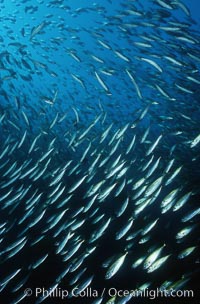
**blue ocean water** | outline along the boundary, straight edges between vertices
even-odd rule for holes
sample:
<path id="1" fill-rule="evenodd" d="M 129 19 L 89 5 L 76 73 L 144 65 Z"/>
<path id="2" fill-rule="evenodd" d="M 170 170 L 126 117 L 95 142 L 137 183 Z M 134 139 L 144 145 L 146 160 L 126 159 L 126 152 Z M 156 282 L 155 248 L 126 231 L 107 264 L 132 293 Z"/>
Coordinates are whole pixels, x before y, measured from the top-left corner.
<path id="1" fill-rule="evenodd" d="M 7 286 L 1 283 L 3 303 L 14 303 L 25 288 L 50 287 L 57 281 L 62 288 L 71 289 L 69 281 L 74 279 L 73 271 L 58 281 L 59 274 L 68 264 L 71 268 L 82 255 L 87 255 L 92 246 L 90 242 L 93 234 L 110 218 L 111 222 L 101 238 L 94 241 L 95 254 L 91 253 L 84 265 L 87 269 L 77 286 L 90 275 L 94 275 L 92 288 L 114 287 L 125 289 L 135 288 L 147 282 L 153 288 L 159 287 L 166 280 L 171 281 L 171 286 L 180 279 L 189 278 L 186 287 L 197 290 L 196 282 L 198 274 L 199 257 L 197 252 L 199 247 L 198 217 L 183 224 L 182 220 L 186 214 L 199 207 L 199 186 L 200 170 L 199 166 L 200 76 L 199 37 L 200 9 L 198 1 L 147 0 L 125 1 L 103 0 L 91 1 L 57 0 L 21 1 L 13 0 L 0 2 L 1 33 L 0 70 L 0 113 L 1 171 L 0 196 L 2 200 L 1 215 L 1 224 L 6 223 L 6 230 L 2 230 L 1 251 L 2 282 L 8 274 L 20 267 L 23 276 L 10 280 Z M 135 198 L 136 192 L 132 186 L 143 177 L 145 189 L 161 176 L 164 181 L 155 204 L 149 206 L 138 217 L 135 213 L 138 200 L 142 198 L 143 194 Z M 165 255 L 170 255 L 169 263 L 149 276 L 142 267 L 132 270 L 132 263 L 145 253 L 149 253 L 166 243 Z M 105 279 L 105 271 L 101 264 L 112 255 L 115 259 L 127 250 L 127 262 L 111 281 Z M 139 232 L 135 239 L 116 240 L 116 234 L 133 216 L 134 222 L 131 232 Z M 17 256 L 7 257 L 8 245 L 24 236 L 27 242 Z M 162 216 L 160 206 L 165 197 L 178 187 L 178 194 L 171 208 Z M 63 258 L 77 242 L 84 239 L 83 249 L 65 264 Z M 147 235 L 151 238 L 143 243 L 142 230 L 155 218 L 159 219 L 157 228 Z M 83 212 L 90 193 L 98 183 L 102 183 L 96 193 L 95 203 L 87 213 Z M 178 213 L 171 209 L 182 195 L 192 192 L 190 199 Z M 179 242 L 175 239 L 176 233 L 188 225 L 194 226 L 192 234 Z M 69 230 L 75 234 L 59 255 L 55 251 Z M 127 197 L 131 200 L 124 214 L 115 221 L 117 209 Z M 195 245 L 195 252 L 185 260 L 176 258 L 181 251 Z M 100 199 L 105 187 L 121 187 L 119 196 L 111 190 L 106 199 Z M 32 265 L 36 258 L 49 253 L 48 259 L 35 270 Z M 71 231 L 72 221 L 85 220 L 83 225 Z M 181 167 L 181 171 L 169 186 L 165 183 Z M 153 162 L 149 166 L 152 170 L 149 177 L 144 168 L 148 161 Z M 120 163 L 124 166 L 110 177 L 110 172 Z M 21 303 L 37 303 L 37 299 L 24 298 Z M 27 276 L 23 285 L 15 292 L 14 287 Z M 47 299 L 45 303 L 61 303 L 61 299 Z M 63 172 L 61 183 L 57 188 L 56 177 Z M 42 235 L 38 246 L 29 245 Z M 174 162 L 169 173 L 165 171 L 170 161 Z M 31 223 L 41 214 L 41 218 L 32 228 Z M 51 229 L 51 223 L 57 219 L 59 224 Z M 72 193 L 68 203 L 60 204 Z M 82 303 L 80 298 L 67 300 Z M 62 211 L 66 211 L 66 215 L 59 220 Z M 92 299 L 84 299 L 85 303 L 92 303 Z M 110 128 L 105 141 L 105 131 Z M 107 303 L 108 295 L 101 302 Z M 69 161 L 69 169 L 64 172 Z M 127 173 L 121 170 L 127 167 Z M 77 186 L 81 178 L 85 179 Z M 135 141 L 130 148 L 131 140 Z M 118 177 L 119 172 L 125 175 Z M 12 198 L 19 194 L 18 199 Z"/>
<path id="2" fill-rule="evenodd" d="M 197 24 L 198 27 L 199 21 L 199 3 L 197 1 L 193 0 L 191 2 L 190 0 L 189 7 L 191 11 L 192 17 L 196 20 Z M 183 2 L 187 5 L 188 5 L 188 1 Z"/>

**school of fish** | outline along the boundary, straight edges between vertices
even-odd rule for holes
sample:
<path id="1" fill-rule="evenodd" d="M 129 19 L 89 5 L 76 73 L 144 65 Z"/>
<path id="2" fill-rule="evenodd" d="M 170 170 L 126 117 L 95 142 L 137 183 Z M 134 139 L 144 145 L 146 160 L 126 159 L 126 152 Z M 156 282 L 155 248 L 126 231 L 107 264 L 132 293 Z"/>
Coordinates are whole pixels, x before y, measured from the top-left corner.
<path id="1" fill-rule="evenodd" d="M 0 62 L 0 208 L 0 300 L 4 304 L 31 303 L 68 303 L 115 304 L 136 303 L 130 294 L 122 297 L 108 294 L 109 288 L 132 290 L 157 289 L 192 289 L 199 274 L 199 223 L 200 207 L 199 203 L 200 157 L 200 85 L 200 32 L 187 7 L 182 0 L 115 1 L 109 0 L 83 3 L 81 7 L 71 0 L 39 0 L 36 4 L 29 0 L 2 1 L 0 3 L 2 24 Z M 28 296 L 25 290 L 43 287 L 52 292 L 59 289 L 70 291 L 64 301 L 43 294 Z M 94 293 L 85 298 L 80 295 L 89 287 Z"/>

